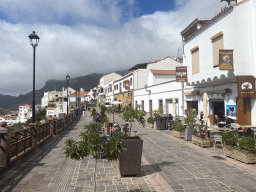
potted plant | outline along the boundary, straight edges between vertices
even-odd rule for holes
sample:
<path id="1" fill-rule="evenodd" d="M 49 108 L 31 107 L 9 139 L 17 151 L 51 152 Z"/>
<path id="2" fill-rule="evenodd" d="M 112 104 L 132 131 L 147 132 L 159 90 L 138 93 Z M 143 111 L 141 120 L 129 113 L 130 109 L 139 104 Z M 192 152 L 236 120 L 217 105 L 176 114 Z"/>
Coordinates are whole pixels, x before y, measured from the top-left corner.
<path id="1" fill-rule="evenodd" d="M 66 157 L 70 157 L 71 159 L 80 160 L 91 155 L 91 154 L 95 156 L 95 160 L 94 181 L 94 191 L 96 191 L 96 183 L 95 174 L 97 167 L 98 152 L 103 152 L 103 150 L 106 154 L 106 159 L 110 161 L 116 161 L 119 159 L 119 155 L 124 151 L 126 150 L 125 146 L 124 145 L 124 137 L 122 133 L 115 133 L 112 138 L 111 138 L 107 141 L 101 136 L 102 132 L 102 124 L 100 123 L 92 123 L 87 126 L 86 125 L 86 130 L 80 134 L 80 140 L 78 141 L 73 140 L 75 139 L 68 139 L 66 142 L 66 149 L 64 153 L 65 153 Z"/>
<path id="2" fill-rule="evenodd" d="M 239 140 L 238 139 L 233 132 L 227 132 L 222 135 L 222 138 L 225 144 L 223 149 L 225 156 L 231 157 L 237 160 L 241 161 L 245 163 L 256 163 L 256 155 L 255 140 L 254 138 L 244 137 L 243 138 Z M 238 145 L 237 146 L 237 141 L 238 141 Z"/>
<path id="3" fill-rule="evenodd" d="M 194 132 L 194 125 L 196 121 L 195 116 L 196 118 L 197 112 L 198 111 L 194 110 L 192 112 L 188 114 L 188 115 L 184 120 L 187 125 L 185 129 L 185 135 L 184 139 L 188 141 L 191 141 L 192 140 L 192 136 Z"/>
<path id="4" fill-rule="evenodd" d="M 129 106 L 125 106 L 123 110 L 123 112 L 122 119 L 128 123 L 130 123 L 130 124 L 129 128 L 126 124 L 126 129 L 130 129 L 129 130 L 129 136 L 124 138 L 124 145 L 126 149 L 126 150 L 121 153 L 119 160 L 119 166 L 121 178 L 122 177 L 126 175 L 140 175 L 141 165 L 142 149 L 143 145 L 143 141 L 139 136 L 131 137 L 132 123 L 136 120 L 141 124 L 142 124 L 144 128 L 145 124 L 145 120 L 144 117 L 146 114 L 146 112 L 142 110 L 137 107 L 134 109 L 133 107 Z"/>
<path id="5" fill-rule="evenodd" d="M 173 124 L 174 129 L 173 132 L 173 136 L 177 137 L 181 139 L 182 138 L 184 138 L 185 134 L 185 126 L 180 123 L 179 124 L 176 120 Z"/>
<path id="6" fill-rule="evenodd" d="M 164 130 L 165 128 L 165 121 L 163 116 L 162 115 L 162 111 L 160 110 L 154 110 L 153 112 L 154 120 L 156 123 L 156 127 L 154 127 L 158 130 Z"/>
<path id="7" fill-rule="evenodd" d="M 150 128 L 154 128 L 154 118 L 153 117 L 149 117 L 148 119 L 147 117 L 147 121 L 148 123 Z"/>

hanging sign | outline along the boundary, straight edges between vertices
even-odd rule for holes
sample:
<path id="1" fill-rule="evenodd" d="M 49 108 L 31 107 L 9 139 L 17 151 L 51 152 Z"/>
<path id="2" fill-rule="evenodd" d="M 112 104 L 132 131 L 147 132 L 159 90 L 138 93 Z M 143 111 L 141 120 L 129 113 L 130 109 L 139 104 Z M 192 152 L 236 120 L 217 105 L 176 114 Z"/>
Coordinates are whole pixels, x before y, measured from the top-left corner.
<path id="1" fill-rule="evenodd" d="M 187 67 L 176 67 L 176 81 L 179 82 L 187 82 Z"/>
<path id="2" fill-rule="evenodd" d="M 129 80 L 126 80 L 125 83 L 125 89 L 128 90 L 130 89 L 130 85 Z"/>
<path id="3" fill-rule="evenodd" d="M 238 78 L 237 76 L 238 92 L 238 96 L 241 97 L 255 97 L 255 80 L 253 76 L 239 76 Z"/>
<path id="4" fill-rule="evenodd" d="M 219 50 L 219 70 L 234 70 L 233 67 L 233 50 Z"/>

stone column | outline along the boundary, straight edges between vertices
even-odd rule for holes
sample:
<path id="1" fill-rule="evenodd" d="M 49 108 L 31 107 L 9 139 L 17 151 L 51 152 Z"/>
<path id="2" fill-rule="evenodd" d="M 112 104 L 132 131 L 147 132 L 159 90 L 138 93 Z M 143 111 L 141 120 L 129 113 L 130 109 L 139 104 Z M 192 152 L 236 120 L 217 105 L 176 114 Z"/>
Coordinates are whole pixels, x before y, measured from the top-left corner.
<path id="1" fill-rule="evenodd" d="M 11 129 L 10 129 L 6 127 L 0 127 L 0 147 L 1 145 L 0 152 L 0 167 L 5 167 L 9 165 L 10 164 L 10 160 L 11 140 Z"/>
<path id="2" fill-rule="evenodd" d="M 32 148 L 35 148 L 36 150 L 38 143 L 38 127 L 36 123 L 30 123 L 29 126 L 30 132 L 35 136 L 32 136 Z"/>

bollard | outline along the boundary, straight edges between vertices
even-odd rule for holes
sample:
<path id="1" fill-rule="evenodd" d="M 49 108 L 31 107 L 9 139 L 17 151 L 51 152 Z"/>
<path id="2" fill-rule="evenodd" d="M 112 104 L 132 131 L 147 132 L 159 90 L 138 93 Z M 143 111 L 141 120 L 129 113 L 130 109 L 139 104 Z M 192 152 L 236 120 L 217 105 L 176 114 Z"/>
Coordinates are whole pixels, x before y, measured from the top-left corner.
<path id="1" fill-rule="evenodd" d="M 32 148 L 33 148 L 37 149 L 38 141 L 38 128 L 37 123 L 30 123 L 29 125 L 29 129 L 32 134 Z"/>
<path id="2" fill-rule="evenodd" d="M 10 158 L 11 142 L 11 129 L 4 127 L 0 127 L 0 158 L 0 167 L 5 167 L 9 165 L 10 163 Z"/>

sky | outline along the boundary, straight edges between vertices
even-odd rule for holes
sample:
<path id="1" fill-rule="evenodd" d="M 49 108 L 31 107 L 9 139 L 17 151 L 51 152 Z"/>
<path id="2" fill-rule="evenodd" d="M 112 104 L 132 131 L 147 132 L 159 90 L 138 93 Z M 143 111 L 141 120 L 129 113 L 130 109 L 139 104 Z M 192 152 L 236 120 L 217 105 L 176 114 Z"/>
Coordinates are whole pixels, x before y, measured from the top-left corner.
<path id="1" fill-rule="evenodd" d="M 5 0 L 0 2 L 0 76 L 1 80 L 0 87 L 0 94 L 11 95 L 17 96 L 32 91 L 33 65 L 33 49 L 29 41 L 28 35 L 35 31 L 40 38 L 39 44 L 36 50 L 36 89 L 42 88 L 47 80 L 51 79 L 64 80 L 66 75 L 69 74 L 71 78 L 82 76 L 92 73 L 106 73 L 130 68 L 136 64 L 159 60 L 167 56 L 178 57 L 178 49 L 180 49 L 179 55 L 181 58 L 182 42 L 180 32 L 190 24 L 195 18 L 211 18 L 215 16 L 220 9 L 226 5 L 226 2 L 220 2 L 220 0 L 177 0 L 77 0 L 73 1 L 69 0 Z"/>

